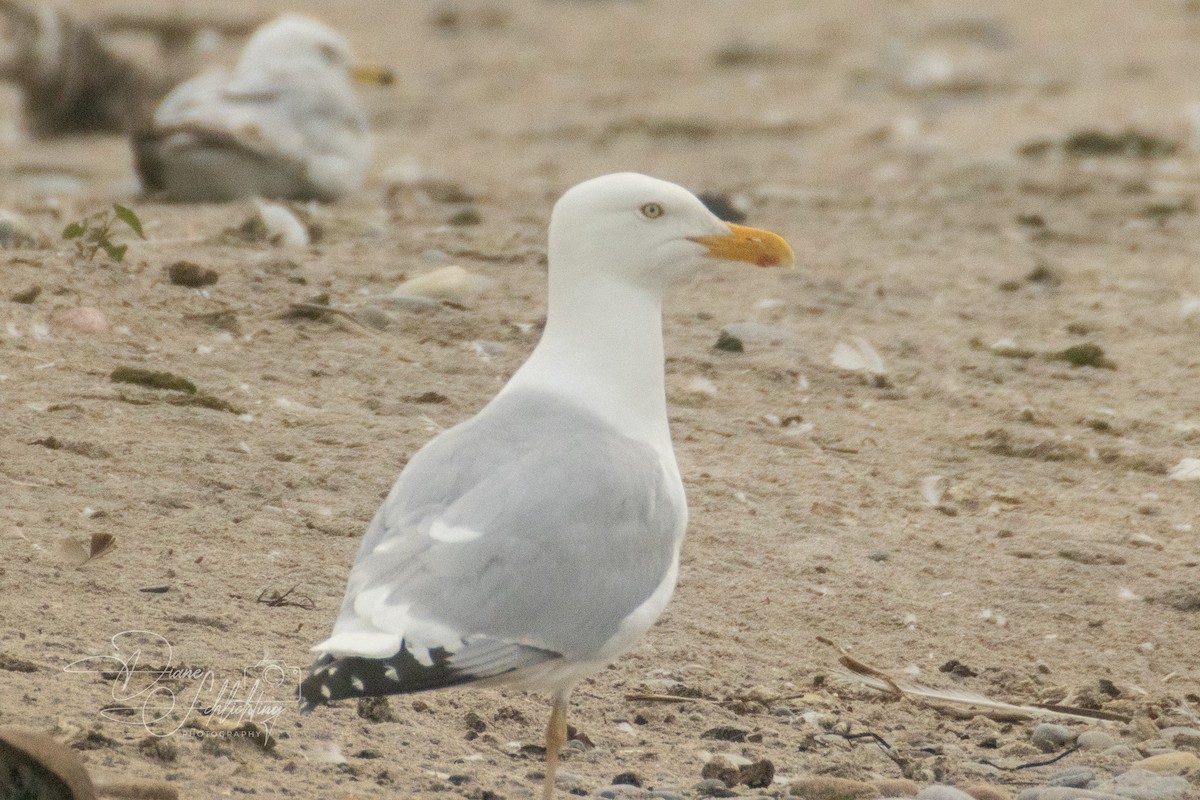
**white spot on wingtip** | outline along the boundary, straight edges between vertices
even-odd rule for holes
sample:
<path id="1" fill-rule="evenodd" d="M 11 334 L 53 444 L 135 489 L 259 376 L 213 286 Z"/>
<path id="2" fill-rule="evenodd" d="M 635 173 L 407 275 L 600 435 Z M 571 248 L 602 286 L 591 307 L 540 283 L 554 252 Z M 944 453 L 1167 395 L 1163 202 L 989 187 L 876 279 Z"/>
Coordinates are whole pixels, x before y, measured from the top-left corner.
<path id="1" fill-rule="evenodd" d="M 433 661 L 428 648 L 408 644 L 407 649 L 416 661 L 424 667 L 433 667 Z"/>
<path id="2" fill-rule="evenodd" d="M 356 676 L 352 677 L 350 682 L 352 687 L 357 691 L 363 691 L 365 687 L 363 681 Z"/>
<path id="3" fill-rule="evenodd" d="M 464 543 L 476 540 L 482 537 L 482 532 L 473 529 L 460 526 L 449 526 L 439 518 L 434 520 L 431 525 L 428 534 L 431 539 L 447 543 Z"/>
<path id="4" fill-rule="evenodd" d="M 399 677 L 398 672 L 394 666 L 388 665 L 385 669 L 385 677 L 394 682 L 399 683 Z"/>
<path id="5" fill-rule="evenodd" d="M 332 691 L 328 685 L 322 685 L 320 688 L 320 692 L 325 699 L 330 699 L 332 695 Z"/>

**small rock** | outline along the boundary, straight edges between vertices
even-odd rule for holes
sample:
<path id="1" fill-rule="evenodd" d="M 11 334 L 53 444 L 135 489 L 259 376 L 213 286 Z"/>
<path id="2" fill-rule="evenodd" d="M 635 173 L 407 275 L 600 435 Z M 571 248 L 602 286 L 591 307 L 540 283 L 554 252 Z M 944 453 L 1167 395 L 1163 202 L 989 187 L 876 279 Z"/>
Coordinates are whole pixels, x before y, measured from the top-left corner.
<path id="1" fill-rule="evenodd" d="M 33 285 L 27 289 L 17 292 L 10 296 L 10 301 L 21 304 L 33 304 L 43 291 L 41 285 Z"/>
<path id="2" fill-rule="evenodd" d="M 1160 735 L 1168 741 L 1175 743 L 1180 738 L 1200 740 L 1200 729 L 1192 727 L 1180 726 L 1171 726 L 1161 730 Z"/>
<path id="3" fill-rule="evenodd" d="M 612 780 L 612 785 L 627 785 L 637 787 L 642 787 L 643 783 L 642 779 L 636 772 L 630 771 L 626 771 L 615 776 Z"/>
<path id="4" fill-rule="evenodd" d="M 899 797 L 915 797 L 919 791 L 919 787 L 917 783 L 907 779 L 897 778 L 895 779 L 886 779 L 873 781 L 872 784 L 878 791 L 881 796 L 890 798 Z"/>
<path id="5" fill-rule="evenodd" d="M 739 339 L 744 343 L 749 343 L 766 346 L 778 346 L 792 341 L 795 337 L 789 332 L 777 327 L 754 322 L 736 322 L 725 325 L 722 329 L 722 333 Z"/>
<path id="6" fill-rule="evenodd" d="M 880 798 L 879 790 L 872 784 L 854 780 L 827 776 L 817 776 L 818 777 L 801 778 L 792 782 L 789 795 L 807 800 L 859 800 L 859 798 Z"/>
<path id="7" fill-rule="evenodd" d="M 168 266 L 167 272 L 170 282 L 175 285 L 196 288 L 214 284 L 219 280 L 220 274 L 215 270 L 184 260 L 180 260 Z"/>
<path id="8" fill-rule="evenodd" d="M 737 793 L 726 786 L 726 784 L 720 779 L 713 778 L 704 780 L 694 786 L 694 792 L 701 797 L 717 797 L 721 798 L 736 797 Z"/>
<path id="9" fill-rule="evenodd" d="M 62 309 L 55 313 L 53 320 L 57 326 L 84 333 L 98 333 L 106 331 L 109 326 L 106 317 L 100 310 L 93 307 L 82 306 L 73 308 Z"/>
<path id="10" fill-rule="evenodd" d="M 375 723 L 396 721 L 387 698 L 383 696 L 376 697 L 363 697 L 358 700 L 357 707 L 357 715 L 362 718 Z"/>
<path id="11" fill-rule="evenodd" d="M 700 734 L 700 739 L 711 739 L 721 741 L 737 743 L 744 742 L 749 731 L 734 727 L 726 726 L 719 726 L 707 730 Z"/>
<path id="12" fill-rule="evenodd" d="M 1051 723 L 1039 723 L 1033 730 L 1031 734 L 1031 742 L 1043 752 L 1053 752 L 1071 744 L 1075 741 L 1077 734 L 1067 727 Z"/>
<path id="13" fill-rule="evenodd" d="M 731 787 L 737 785 L 740 773 L 739 768 L 721 756 L 715 756 L 704 765 L 701 772 L 701 777 L 707 780 L 714 779 L 721 781 L 724 786 Z"/>
<path id="14" fill-rule="evenodd" d="M 1128 761 L 1135 758 L 1139 754 L 1131 747 L 1124 744 L 1117 744 L 1101 752 L 1102 756 L 1123 761 Z"/>
<path id="15" fill-rule="evenodd" d="M 774 780 L 775 766 L 770 760 L 761 759 L 749 765 L 741 767 L 739 771 L 738 782 L 750 788 L 765 788 L 771 785 Z"/>
<path id="16" fill-rule="evenodd" d="M 488 277 L 472 273 L 457 265 L 449 265 L 410 279 L 402 283 L 392 292 L 393 296 L 421 297 L 455 304 L 461 306 L 467 306 L 494 285 L 494 281 Z"/>
<path id="17" fill-rule="evenodd" d="M 1176 751 L 1152 756 L 1136 762 L 1131 767 L 1135 769 L 1139 769 L 1162 775 L 1181 775 L 1195 773 L 1200 773 L 1200 757 L 1192 753 L 1181 751 Z"/>
<path id="18" fill-rule="evenodd" d="M 723 329 L 719 334 L 718 338 L 713 347 L 717 350 L 738 353 L 744 352 L 745 348 L 744 344 L 742 340 L 730 334 Z"/>
<path id="19" fill-rule="evenodd" d="M 1098 792 L 1104 792 L 1133 800 L 1177 800 L 1181 798 L 1194 796 L 1190 791 L 1192 787 L 1187 778 L 1179 776 L 1166 776 L 1135 768 L 1124 773 L 1111 780 L 1102 783 L 1093 788 Z"/>
<path id="20" fill-rule="evenodd" d="M 1033 787 L 1024 790 L 1018 796 L 1018 800 L 1125 800 L 1119 796 L 1104 792 L 1066 787 Z"/>
<path id="21" fill-rule="evenodd" d="M 1096 775 L 1092 769 L 1080 766 L 1066 769 L 1053 774 L 1045 781 L 1046 785 L 1076 788 L 1087 788 L 1095 781 Z"/>
<path id="22" fill-rule="evenodd" d="M 999 787 L 984 783 L 974 783 L 961 786 L 962 791 L 969 795 L 976 800 L 1010 800 L 1010 794 L 1005 790 Z"/>
<path id="23" fill-rule="evenodd" d="M 604 788 L 596 792 L 597 796 L 611 800 L 632 800 L 651 797 L 650 790 L 636 786 L 624 784 L 616 784 Z"/>
<path id="24" fill-rule="evenodd" d="M 1114 738 L 1109 734 L 1103 731 L 1095 730 L 1090 730 L 1081 733 L 1077 738 L 1076 743 L 1081 750 L 1092 751 L 1101 751 L 1106 750 L 1111 747 L 1116 743 Z"/>
<path id="25" fill-rule="evenodd" d="M 917 800 L 974 800 L 971 795 L 960 789 L 951 786 L 938 784 L 933 784 L 922 789 L 916 796 Z"/>

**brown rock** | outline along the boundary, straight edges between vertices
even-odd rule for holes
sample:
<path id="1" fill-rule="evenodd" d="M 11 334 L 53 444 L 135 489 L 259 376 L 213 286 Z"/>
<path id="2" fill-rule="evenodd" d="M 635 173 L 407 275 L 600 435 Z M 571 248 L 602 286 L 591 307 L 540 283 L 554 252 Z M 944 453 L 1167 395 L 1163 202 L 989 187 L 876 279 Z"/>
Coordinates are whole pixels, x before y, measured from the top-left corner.
<path id="1" fill-rule="evenodd" d="M 1177 751 L 1152 756 L 1136 762 L 1130 766 L 1165 775 L 1182 775 L 1192 773 L 1200 774 L 1200 757 L 1190 752 Z"/>
<path id="2" fill-rule="evenodd" d="M 883 797 L 913 797 L 917 795 L 920 789 L 917 783 L 911 780 L 905 779 L 885 779 L 873 781 L 872 784 Z"/>
<path id="3" fill-rule="evenodd" d="M 791 784 L 790 795 L 808 800 L 856 800 L 881 797 L 880 792 L 873 784 L 842 778 L 823 776 L 797 779 Z"/>
<path id="4" fill-rule="evenodd" d="M 750 788 L 765 788 L 771 785 L 774 779 L 775 771 L 774 765 L 770 760 L 762 759 L 740 768 L 739 773 L 739 782 Z"/>
<path id="5" fill-rule="evenodd" d="M 718 779 L 727 786 L 731 788 L 738 783 L 740 776 L 740 770 L 724 758 L 717 756 L 707 762 L 702 769 L 701 776 L 705 779 Z"/>
<path id="6" fill-rule="evenodd" d="M 976 783 L 957 787 L 977 800 L 1010 800 L 1010 794 L 1003 789 L 989 784 L 981 783 Z"/>
<path id="7" fill-rule="evenodd" d="M 218 271 L 187 261 L 180 260 L 170 265 L 166 270 L 171 284 L 195 288 L 215 284 L 220 278 Z"/>

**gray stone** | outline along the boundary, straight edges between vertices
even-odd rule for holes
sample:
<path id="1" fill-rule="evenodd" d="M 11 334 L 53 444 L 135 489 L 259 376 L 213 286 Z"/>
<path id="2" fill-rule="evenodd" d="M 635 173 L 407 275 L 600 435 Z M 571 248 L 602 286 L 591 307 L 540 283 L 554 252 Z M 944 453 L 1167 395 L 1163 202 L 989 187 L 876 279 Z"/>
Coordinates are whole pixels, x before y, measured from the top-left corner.
<path id="1" fill-rule="evenodd" d="M 724 798 L 737 796 L 737 793 L 726 787 L 726 785 L 720 780 L 714 778 L 704 780 L 700 782 L 694 787 L 694 791 L 698 796 L 705 797 L 715 797 Z"/>
<path id="2" fill-rule="evenodd" d="M 925 787 L 917 795 L 917 800 L 973 800 L 972 796 L 961 790 L 951 786 L 945 785 L 936 784 Z"/>
<path id="3" fill-rule="evenodd" d="M 1094 790 L 1065 787 L 1035 787 L 1023 790 L 1016 800 L 1125 800 L 1122 796 Z"/>
<path id="4" fill-rule="evenodd" d="M 636 798 L 647 798 L 651 797 L 650 791 L 644 788 L 626 784 L 616 784 L 607 786 L 597 792 L 597 796 L 611 800 L 632 800 Z"/>
<path id="5" fill-rule="evenodd" d="M 1192 727 L 1180 726 L 1172 726 L 1161 730 L 1160 735 L 1165 739 L 1175 744 L 1176 738 L 1182 736 L 1194 739 L 1200 740 L 1200 729 Z"/>
<path id="6" fill-rule="evenodd" d="M 1044 752 L 1053 752 L 1064 748 L 1075 742 L 1077 735 L 1074 731 L 1064 726 L 1050 723 L 1039 723 L 1033 730 L 1031 734 L 1031 742 Z"/>
<path id="7" fill-rule="evenodd" d="M 1058 772 L 1050 776 L 1046 781 L 1047 786 L 1057 787 L 1088 788 L 1096 779 L 1095 771 L 1086 767 L 1079 766 L 1069 768 Z"/>
<path id="8" fill-rule="evenodd" d="M 1106 750 L 1116 744 L 1116 740 L 1109 734 L 1103 731 L 1097 730 L 1090 730 L 1081 733 L 1077 738 L 1076 743 L 1082 750 L 1093 751 L 1101 751 Z"/>
<path id="9" fill-rule="evenodd" d="M 1106 757 L 1127 760 L 1132 760 L 1138 758 L 1139 754 L 1132 747 L 1122 744 L 1118 744 L 1105 750 L 1100 754 Z"/>
<path id="10" fill-rule="evenodd" d="M 1178 776 L 1164 776 L 1140 769 L 1133 769 L 1094 787 L 1098 790 L 1131 800 L 1179 800 L 1187 796 L 1191 785 L 1186 778 Z"/>

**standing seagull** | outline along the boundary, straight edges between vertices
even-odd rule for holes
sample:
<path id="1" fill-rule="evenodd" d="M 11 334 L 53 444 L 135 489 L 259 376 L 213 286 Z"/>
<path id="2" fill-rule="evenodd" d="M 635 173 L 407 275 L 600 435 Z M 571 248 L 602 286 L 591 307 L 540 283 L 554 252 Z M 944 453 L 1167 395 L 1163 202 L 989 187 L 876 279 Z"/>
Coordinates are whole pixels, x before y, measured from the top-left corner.
<path id="1" fill-rule="evenodd" d="M 724 223 L 678 185 L 637 174 L 621 173 L 594 178 L 570 189 L 553 209 L 549 230 L 549 309 L 544 335 L 528 360 L 481 413 L 436 437 L 411 459 L 367 530 L 350 573 L 347 592 L 331 637 L 312 648 L 321 654 L 301 686 L 302 712 L 336 699 L 421 691 L 460 684 L 501 685 L 550 692 L 554 703 L 546 735 L 545 800 L 552 799 L 558 753 L 565 741 L 567 700 L 575 684 L 625 653 L 659 616 L 674 591 L 687 515 L 684 491 L 672 446 L 666 410 L 661 304 L 667 286 L 712 260 L 741 261 L 761 266 L 792 265 L 794 253 L 782 238 L 770 232 Z"/>
<path id="2" fill-rule="evenodd" d="M 145 190 L 178 201 L 219 202 L 250 196 L 305 200 L 333 200 L 361 187 L 372 153 L 366 113 L 353 93 L 352 80 L 384 84 L 393 80 L 387 69 L 358 63 L 345 37 L 316 20 L 289 13 L 259 28 L 248 41 L 234 70 L 206 72 L 179 85 L 160 103 L 150 124 L 132 135 L 136 166 Z"/>

